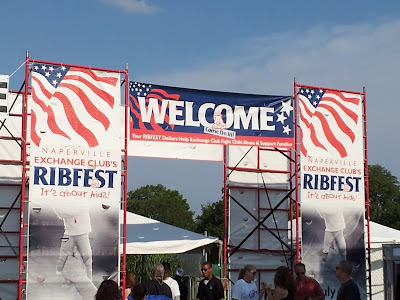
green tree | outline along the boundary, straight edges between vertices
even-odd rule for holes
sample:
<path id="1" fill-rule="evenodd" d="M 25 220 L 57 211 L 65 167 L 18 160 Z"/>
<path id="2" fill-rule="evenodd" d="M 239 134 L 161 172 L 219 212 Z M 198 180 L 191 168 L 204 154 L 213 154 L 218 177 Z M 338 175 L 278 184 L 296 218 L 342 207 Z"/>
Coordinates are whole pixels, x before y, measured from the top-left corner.
<path id="1" fill-rule="evenodd" d="M 205 230 L 209 236 L 217 237 L 221 240 L 223 240 L 224 234 L 224 219 L 223 200 L 218 201 L 213 203 L 209 203 L 205 205 L 201 205 L 202 214 L 196 217 L 196 232 L 203 234 Z M 208 260 L 212 263 L 219 263 L 218 258 L 218 247 L 214 247 L 209 250 L 209 255 Z"/>
<path id="2" fill-rule="evenodd" d="M 389 226 L 396 229 L 400 229 L 400 184 L 397 178 L 389 171 L 385 168 L 378 164 L 369 166 L 369 189 L 370 211 L 370 219 L 373 221 L 386 226 Z"/>
<path id="3" fill-rule="evenodd" d="M 148 185 L 139 188 L 133 191 L 128 192 L 127 210 L 134 213 L 141 215 L 175 226 L 185 229 L 190 230 L 194 229 L 193 211 L 191 211 L 186 199 L 176 190 L 171 190 L 160 184 L 156 185 Z"/>
<path id="4" fill-rule="evenodd" d="M 204 233 L 205 230 L 209 234 L 207 235 L 217 237 L 222 240 L 224 236 L 224 211 L 223 200 L 221 200 L 213 203 L 209 203 L 205 205 L 201 205 L 201 209 L 202 211 L 201 215 L 196 217 L 196 232 L 200 233 Z"/>

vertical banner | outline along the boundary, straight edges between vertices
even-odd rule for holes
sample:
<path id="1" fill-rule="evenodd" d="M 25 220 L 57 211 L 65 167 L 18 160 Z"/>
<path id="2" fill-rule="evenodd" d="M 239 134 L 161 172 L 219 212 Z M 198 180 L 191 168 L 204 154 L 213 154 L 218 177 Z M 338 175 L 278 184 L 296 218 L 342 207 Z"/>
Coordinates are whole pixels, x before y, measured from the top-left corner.
<path id="1" fill-rule="evenodd" d="M 123 125 L 120 120 L 120 74 L 75 67 L 40 63 L 33 63 L 32 69 L 31 146 L 30 157 L 29 204 L 29 233 L 27 283 L 27 299 L 93 299 L 97 289 L 102 280 L 106 278 L 118 280 L 119 262 L 119 214 L 121 194 L 121 139 L 123 135 Z"/>
<path id="2" fill-rule="evenodd" d="M 297 87 L 298 94 L 300 139 L 299 148 L 300 155 L 302 235 L 302 261 L 306 264 L 307 273 L 318 281 L 325 292 L 326 299 L 335 299 L 341 282 L 336 278 L 336 266 L 342 260 L 349 260 L 353 266 L 353 278 L 359 286 L 362 299 L 366 297 L 366 275 L 364 229 L 364 218 L 365 202 L 364 179 L 363 123 L 362 114 L 363 108 L 362 95 L 354 93 L 305 87 Z"/>

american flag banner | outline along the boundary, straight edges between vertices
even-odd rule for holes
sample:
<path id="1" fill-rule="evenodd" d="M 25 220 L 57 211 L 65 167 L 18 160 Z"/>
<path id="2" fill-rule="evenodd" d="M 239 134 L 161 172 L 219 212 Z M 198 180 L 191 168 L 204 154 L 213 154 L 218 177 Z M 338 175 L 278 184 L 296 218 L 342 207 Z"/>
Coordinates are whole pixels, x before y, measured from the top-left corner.
<path id="1" fill-rule="evenodd" d="M 129 86 L 130 92 L 130 109 L 131 121 L 135 120 L 132 125 L 138 128 L 145 129 L 145 128 L 153 130 L 156 132 L 167 130 L 169 125 L 169 109 L 164 105 L 162 105 L 164 98 L 179 101 L 181 95 L 177 94 L 171 94 L 167 93 L 164 89 L 158 87 L 154 87 L 150 84 L 135 82 L 130 82 Z M 150 98 L 157 99 L 157 108 L 165 112 L 163 115 L 159 114 L 154 116 L 154 118 L 150 118 L 148 123 L 143 122 L 140 113 L 138 98 L 140 96 L 145 98 L 147 103 L 149 104 Z M 172 130 L 175 125 L 171 125 Z"/>
<path id="2" fill-rule="evenodd" d="M 361 100 L 360 95 L 337 91 L 300 87 L 298 91 L 299 103 L 300 132 L 301 142 L 301 151 L 304 156 L 309 155 L 310 151 L 317 151 L 322 155 L 330 153 L 330 156 L 343 158 L 349 155 L 348 151 L 354 143 L 356 138 L 362 129 L 361 118 Z"/>
<path id="3" fill-rule="evenodd" d="M 32 96 L 33 100 L 31 116 L 32 127 L 31 138 L 33 143 L 38 146 L 45 135 L 56 138 L 65 143 L 71 142 L 95 148 L 108 131 L 110 127 L 110 117 L 118 108 L 120 102 L 119 93 L 119 74 L 94 70 L 83 68 L 41 63 L 32 63 Z"/>
<path id="4" fill-rule="evenodd" d="M 340 261 L 345 260 L 351 262 L 353 269 L 352 276 L 360 289 L 361 299 L 366 299 L 366 267 L 364 234 L 365 208 L 365 188 L 364 129 L 364 94 L 360 93 L 305 86 L 295 84 L 295 89 L 297 93 L 298 111 L 297 125 L 299 129 L 299 142 L 297 146 L 297 151 L 300 155 L 298 168 L 299 172 L 299 184 L 301 207 L 301 222 L 302 240 L 301 257 L 308 270 L 320 284 L 326 295 L 331 298 L 337 295 L 340 285 L 335 275 L 336 267 Z"/>
<path id="5" fill-rule="evenodd" d="M 6 116 L 8 112 L 8 105 L 7 101 L 9 88 L 9 76 L 7 75 L 0 75 L 0 116 Z"/>
<path id="6" fill-rule="evenodd" d="M 57 290 L 64 289 L 57 299 L 93 299 L 99 286 L 105 277 L 118 279 L 120 257 L 119 248 L 120 234 L 119 217 L 121 190 L 121 151 L 125 133 L 121 111 L 121 93 L 120 78 L 122 71 L 102 70 L 86 67 L 31 61 L 31 92 L 32 100 L 29 104 L 31 120 L 29 159 L 30 168 L 29 177 L 29 240 L 27 250 L 27 266 L 26 293 L 28 300 L 43 299 L 43 295 L 54 295 Z"/>

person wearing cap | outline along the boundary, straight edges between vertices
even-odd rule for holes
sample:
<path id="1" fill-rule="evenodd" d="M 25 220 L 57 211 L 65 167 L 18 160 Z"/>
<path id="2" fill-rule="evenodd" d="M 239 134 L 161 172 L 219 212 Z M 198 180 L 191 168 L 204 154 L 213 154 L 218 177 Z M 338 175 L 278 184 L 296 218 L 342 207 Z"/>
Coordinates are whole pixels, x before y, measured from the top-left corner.
<path id="1" fill-rule="evenodd" d="M 184 273 L 184 269 L 180 268 L 178 268 L 175 275 L 175 279 L 178 283 L 181 296 L 180 295 L 180 300 L 187 300 L 187 296 L 188 292 L 187 286 L 184 282 L 183 279 Z"/>
<path id="2" fill-rule="evenodd" d="M 163 262 L 162 264 L 164 267 L 164 277 L 163 281 L 170 287 L 172 294 L 172 299 L 175 300 L 180 300 L 180 291 L 178 282 L 174 279 L 170 277 L 171 269 L 170 264 L 167 262 Z"/>
<path id="3" fill-rule="evenodd" d="M 212 275 L 212 264 L 209 262 L 203 262 L 201 270 L 203 274 L 204 279 L 200 281 L 198 289 L 197 298 L 200 300 L 218 300 L 224 298 L 224 290 L 221 281 Z"/>
<path id="4" fill-rule="evenodd" d="M 295 269 L 297 285 L 296 290 L 294 297 L 295 300 L 302 300 L 306 299 L 311 300 L 325 300 L 325 295 L 322 289 L 317 281 L 305 275 L 306 273 L 306 269 L 304 263 L 298 262 L 300 263 L 295 264 Z"/>
<path id="5" fill-rule="evenodd" d="M 352 270 L 352 266 L 351 262 L 342 260 L 344 261 L 340 261 L 336 268 L 336 276 L 341 284 L 337 294 L 337 300 L 361 300 L 360 295 L 359 288 L 355 281 L 351 277 Z"/>

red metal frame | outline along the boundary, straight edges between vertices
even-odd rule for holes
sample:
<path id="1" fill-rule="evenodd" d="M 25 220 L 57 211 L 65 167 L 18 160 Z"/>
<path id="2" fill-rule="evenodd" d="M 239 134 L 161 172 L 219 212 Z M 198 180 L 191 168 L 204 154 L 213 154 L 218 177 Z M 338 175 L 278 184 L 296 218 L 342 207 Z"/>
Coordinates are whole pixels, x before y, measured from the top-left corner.
<path id="1" fill-rule="evenodd" d="M 129 79 L 128 66 L 126 66 L 125 75 L 125 83 L 124 120 L 124 138 L 123 161 L 122 183 L 123 187 L 123 216 L 124 220 L 123 227 L 123 242 L 122 263 L 122 295 L 124 300 L 126 296 L 125 294 L 126 284 L 126 238 L 127 228 L 126 224 L 127 196 L 127 189 L 128 155 L 128 145 L 129 139 L 128 128 L 129 98 Z"/>
<path id="2" fill-rule="evenodd" d="M 25 64 L 25 87 L 23 95 L 22 116 L 22 135 L 21 140 L 22 144 L 21 157 L 22 166 L 21 199 L 20 233 L 19 242 L 19 268 L 18 291 L 18 300 L 21 300 L 23 295 L 23 285 L 26 284 L 26 279 L 24 279 L 24 271 L 26 267 L 25 262 L 27 255 L 24 251 L 24 242 L 26 237 L 24 235 L 24 229 L 29 225 L 25 223 L 25 202 L 28 197 L 26 194 L 26 184 L 29 179 L 27 173 L 29 170 L 26 147 L 30 144 L 27 141 L 27 130 L 28 126 L 27 122 L 28 110 L 28 97 L 31 88 L 28 83 L 29 77 L 29 64 L 33 62 L 60 65 L 107 72 L 123 74 L 125 78 L 124 81 L 125 86 L 124 105 L 125 109 L 124 122 L 124 149 L 121 149 L 122 155 L 122 159 L 123 168 L 121 174 L 121 178 L 124 217 L 123 218 L 123 237 L 122 235 L 123 249 L 121 255 L 122 259 L 121 272 L 121 281 L 123 297 L 125 297 L 126 261 L 126 217 L 127 195 L 127 184 L 128 156 L 127 149 L 129 140 L 128 127 L 128 112 L 129 84 L 128 67 L 124 70 L 119 70 L 93 67 L 70 64 L 40 60 L 30 59 L 27 52 Z"/>
<path id="3" fill-rule="evenodd" d="M 227 159 L 227 147 L 225 144 L 223 147 L 223 189 L 224 215 L 224 227 L 223 248 L 223 278 L 227 278 L 227 246 L 228 226 L 227 227 L 228 222 L 227 217 L 228 213 L 227 206 L 227 164 L 228 166 Z M 227 290 L 226 281 L 224 281 L 224 290 Z"/>
<path id="4" fill-rule="evenodd" d="M 369 298 L 372 299 L 372 289 L 371 266 L 371 256 L 370 251 L 371 247 L 370 232 L 370 214 L 369 191 L 369 183 L 368 152 L 367 128 L 367 118 L 366 97 L 365 88 L 363 88 L 363 94 L 362 92 L 363 100 L 363 108 L 364 140 L 364 155 L 365 177 L 364 181 L 365 191 L 365 199 L 366 213 L 366 217 L 367 225 L 366 223 L 367 231 L 367 249 L 368 275 L 368 279 L 367 277 L 369 289 Z"/>
<path id="5" fill-rule="evenodd" d="M 26 279 L 27 278 L 23 279 L 23 275 L 25 267 L 25 263 L 26 253 L 24 253 L 24 230 L 27 225 L 25 222 L 25 200 L 27 199 L 26 192 L 27 177 L 27 173 L 29 169 L 27 166 L 27 153 L 26 148 L 27 144 L 27 126 L 28 104 L 28 97 L 29 89 L 28 84 L 29 70 L 28 53 L 26 53 L 25 66 L 25 87 L 23 95 L 22 108 L 22 144 L 21 155 L 22 167 L 21 190 L 21 199 L 20 208 L 21 212 L 20 217 L 20 224 L 19 255 L 19 270 L 18 293 L 18 299 L 22 299 L 22 292 L 23 294 L 22 286 L 26 283 Z"/>
<path id="6" fill-rule="evenodd" d="M 15 207 L 19 199 L 21 201 L 21 192 L 18 193 L 14 199 L 11 205 L 6 207 L 0 207 L 0 209 L 4 210 L 8 210 L 4 217 L 2 222 L 0 222 L 0 226 L 1 234 L 4 235 L 5 239 L 8 240 L 7 236 L 10 235 L 12 236 L 15 235 L 18 237 L 18 246 L 13 246 L 12 242 L 9 242 L 9 246 L 13 251 L 16 255 L 2 255 L 1 258 L 5 260 L 10 259 L 18 259 L 18 271 L 20 267 L 19 265 L 20 249 L 19 245 L 21 237 L 23 233 L 21 226 L 21 217 L 23 221 L 23 217 L 20 213 L 19 221 L 16 225 L 17 230 L 2 230 L 1 228 L 2 226 L 10 215 L 11 211 L 15 211 L 16 210 L 21 211 L 21 207 Z M 0 140 L 4 140 L 15 141 L 20 146 L 21 146 L 19 142 L 22 141 L 22 137 L 18 137 L 13 135 L 7 128 L 5 124 L 6 118 L 1 124 L 0 128 L 4 128 L 9 132 L 10 136 L 0 136 Z M 3 164 L 16 165 L 22 166 L 22 153 L 19 153 L 19 159 L 0 159 Z M 20 279 L 19 272 L 17 272 L 19 278 L 11 279 L 12 278 L 0 280 L 1 284 L 15 283 L 19 287 Z M 0 187 L 21 187 L 21 183 L 0 183 Z M 21 118 L 21 126 L 22 124 L 22 117 L 23 117 L 22 113 L 9 113 L 9 116 Z M 21 94 L 22 86 L 19 92 L 10 90 L 11 93 L 17 94 L 17 96 Z M 11 110 L 14 104 L 14 102 L 10 109 Z M 17 251 L 13 248 L 18 248 Z M 13 100 L 16 101 L 17 97 Z"/>
<path id="7" fill-rule="evenodd" d="M 363 88 L 363 92 L 357 92 L 339 89 L 336 89 L 299 84 L 298 85 L 294 79 L 294 95 L 296 111 L 295 119 L 296 129 L 295 133 L 296 139 L 296 169 L 296 173 L 298 172 L 299 160 L 298 162 L 299 153 L 298 149 L 300 140 L 299 140 L 297 124 L 298 109 L 297 102 L 297 88 L 301 87 L 304 88 L 318 89 L 329 90 L 339 92 L 344 92 L 354 94 L 361 95 L 363 99 L 363 127 L 364 155 L 364 168 L 365 172 L 364 177 L 365 199 L 365 214 L 367 234 L 367 245 L 366 250 L 367 270 L 368 274 L 367 279 L 368 283 L 367 288 L 369 288 L 369 293 L 367 290 L 367 295 L 368 293 L 371 300 L 372 298 L 371 266 L 370 241 L 370 214 L 369 197 L 368 164 L 367 130 L 366 97 L 365 88 Z M 297 236 L 296 241 L 298 244 L 298 227 L 298 201 L 299 197 L 298 192 L 299 189 L 296 189 L 296 207 L 297 205 L 296 214 L 296 230 Z M 299 181 L 300 178 L 298 174 L 296 177 L 296 186 L 299 186 L 300 182 Z M 299 254 L 301 250 L 301 247 L 298 248 Z"/>
<path id="8" fill-rule="evenodd" d="M 296 195 L 295 210 L 296 218 L 295 222 L 296 226 L 296 262 L 300 262 L 300 255 L 301 247 L 300 243 L 299 220 L 299 176 L 298 171 L 299 159 L 299 155 L 296 150 L 297 146 L 299 142 L 298 123 L 297 118 L 298 114 L 297 95 L 296 81 L 294 79 L 294 109 L 295 113 L 294 117 L 295 127 L 295 141 L 296 147 L 294 151 L 295 151 L 294 157 L 295 155 L 295 177 Z"/>
<path id="9" fill-rule="evenodd" d="M 224 269 L 224 277 L 227 278 L 228 268 L 227 270 L 228 255 L 233 253 L 238 249 L 228 248 L 227 238 L 228 232 L 228 222 L 227 217 L 228 213 L 227 202 L 228 200 L 227 189 L 240 189 L 257 190 L 258 200 L 258 208 L 256 217 L 259 223 L 258 227 L 256 232 L 250 234 L 258 234 L 258 249 L 247 249 L 243 248 L 239 245 L 239 251 L 244 252 L 273 253 L 282 255 L 287 259 L 287 263 L 292 266 L 293 261 L 289 254 L 294 253 L 292 246 L 293 238 L 292 228 L 269 228 L 263 227 L 264 218 L 261 218 L 261 211 L 265 210 L 269 211 L 270 217 L 273 217 L 273 212 L 276 211 L 292 212 L 292 201 L 290 201 L 290 208 L 260 208 L 261 191 L 285 191 L 287 194 L 292 193 L 293 169 L 292 165 L 293 165 L 292 151 L 288 150 L 281 151 L 275 148 L 256 147 L 257 155 L 257 168 L 245 168 L 236 166 L 234 167 L 228 166 L 227 157 L 227 146 L 224 146 L 224 233 L 224 251 L 223 255 Z M 232 171 L 237 171 L 278 174 L 289 174 L 289 188 L 269 188 L 257 186 L 248 186 L 227 184 L 228 176 Z M 287 157 L 290 162 L 288 171 L 265 169 L 260 169 L 260 151 L 278 151 L 282 154 Z M 281 250 L 261 249 L 260 240 L 260 233 L 265 230 L 268 231 L 284 244 Z M 283 231 L 287 234 L 290 230 L 290 235 L 291 243 L 287 244 L 282 241 L 279 235 Z M 259 271 L 263 272 L 272 272 L 277 269 L 272 269 L 258 268 Z M 229 271 L 238 271 L 235 269 L 229 269 Z M 292 213 L 290 217 L 292 221 Z M 291 247 L 287 249 L 283 247 Z M 288 253 L 290 257 L 286 257 Z M 287 152 L 287 155 L 282 152 Z M 229 169 L 229 174 L 226 173 Z M 246 211 L 245 207 L 242 208 Z M 235 202 L 237 201 L 232 198 Z"/>

